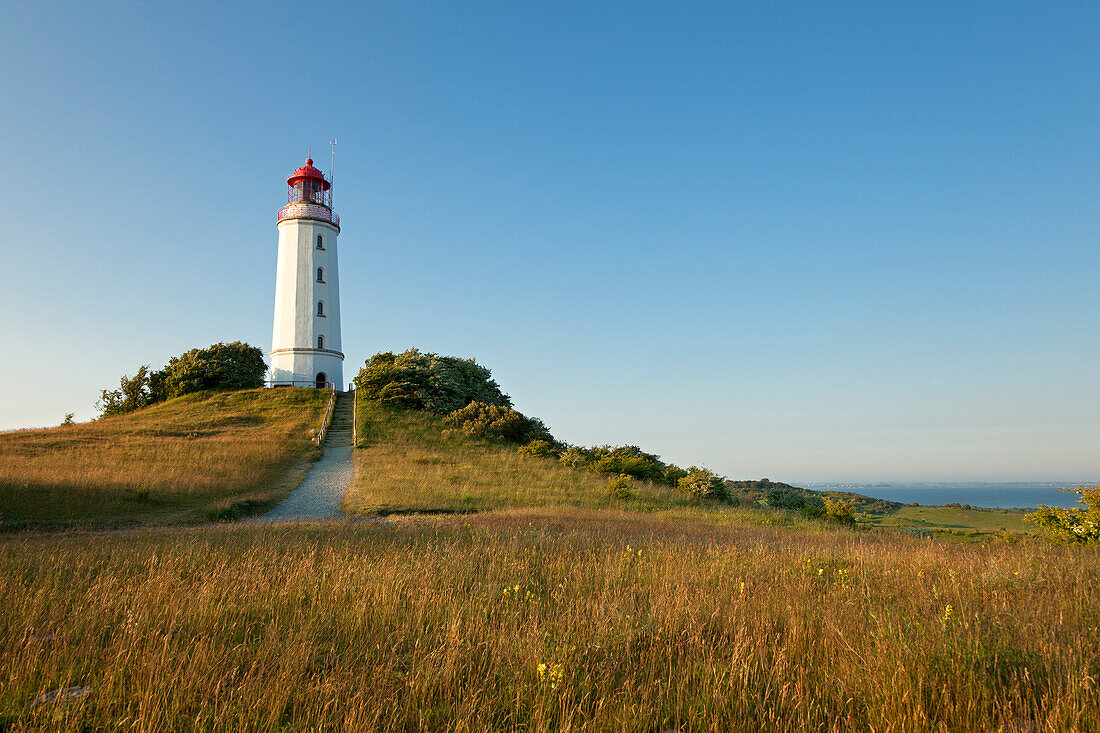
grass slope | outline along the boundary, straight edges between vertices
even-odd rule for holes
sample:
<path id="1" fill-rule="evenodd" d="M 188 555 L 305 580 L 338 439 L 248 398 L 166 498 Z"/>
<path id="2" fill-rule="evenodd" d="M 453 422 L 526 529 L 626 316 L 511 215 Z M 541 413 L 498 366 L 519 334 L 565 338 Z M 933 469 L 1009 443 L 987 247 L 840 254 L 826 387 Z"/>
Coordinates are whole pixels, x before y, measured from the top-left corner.
<path id="1" fill-rule="evenodd" d="M 15 730 L 479 730 L 764 731 L 1095 730 L 1100 698 L 1100 554 L 1031 543 L 962 546 L 894 535 L 821 528 L 801 531 L 589 509 L 557 508 L 456 516 L 390 518 L 369 523 L 146 530 L 119 535 L 0 536 L 0 721 Z M 63 704 L 33 704 L 46 691 L 87 687 L 86 696 Z"/>
<path id="2" fill-rule="evenodd" d="M 500 441 L 478 440 L 445 428 L 441 418 L 428 413 L 389 408 L 365 399 L 358 400 L 359 448 L 356 452 L 357 474 L 343 504 L 346 511 L 356 513 L 480 511 L 510 507 L 553 505 L 642 509 L 662 509 L 699 505 L 692 498 L 671 488 L 641 481 L 631 481 L 631 498 L 615 498 L 609 492 L 609 477 L 565 466 L 555 459 L 520 454 L 515 446 Z"/>
<path id="3" fill-rule="evenodd" d="M 327 394 L 309 389 L 260 390 L 192 394 L 125 415 L 71 426 L 0 433 L 0 522 L 3 526 L 109 524 L 141 522 L 184 522 L 230 516 L 274 504 L 290 489 L 286 484 L 294 466 L 319 453 L 309 441 L 308 430 L 319 425 Z"/>

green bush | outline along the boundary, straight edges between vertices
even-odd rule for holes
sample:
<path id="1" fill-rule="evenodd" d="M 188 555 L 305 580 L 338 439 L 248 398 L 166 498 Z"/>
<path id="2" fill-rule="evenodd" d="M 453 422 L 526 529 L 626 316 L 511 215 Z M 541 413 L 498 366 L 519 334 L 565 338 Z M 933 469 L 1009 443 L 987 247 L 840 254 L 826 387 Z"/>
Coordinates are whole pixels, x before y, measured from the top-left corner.
<path id="1" fill-rule="evenodd" d="M 100 411 L 99 418 L 131 412 L 154 403 L 193 392 L 211 389 L 222 390 L 236 390 L 262 387 L 267 368 L 261 349 L 239 342 L 219 343 L 203 349 L 192 349 L 174 358 L 162 369 L 153 373 L 148 365 L 142 365 L 133 377 L 122 376 L 118 390 L 102 390 L 97 406 Z"/>
<path id="2" fill-rule="evenodd" d="M 831 521 L 847 524 L 851 524 L 855 522 L 855 506 L 850 500 L 841 498 L 835 499 L 826 498 L 824 501 L 824 514 L 825 518 Z"/>
<path id="3" fill-rule="evenodd" d="M 627 499 L 633 497 L 634 494 L 631 477 L 625 474 L 622 474 L 616 477 L 612 477 L 609 481 L 609 485 L 608 492 L 610 497 L 617 499 Z"/>
<path id="4" fill-rule="evenodd" d="M 709 469 L 692 466 L 687 470 L 685 475 L 678 480 L 678 488 L 682 491 L 701 498 L 723 501 L 729 500 L 729 494 L 726 487 L 724 478 L 719 476 Z"/>
<path id="5" fill-rule="evenodd" d="M 1061 489 L 1067 493 L 1072 493 L 1080 496 L 1076 503 L 1083 504 L 1082 508 L 1065 508 L 1040 505 L 1037 511 L 1026 515 L 1025 520 L 1037 526 L 1050 537 L 1069 544 L 1100 544 L 1100 486 L 1080 486 L 1074 489 Z"/>
<path id="6" fill-rule="evenodd" d="M 677 486 L 680 480 L 688 475 L 689 472 L 673 464 L 668 464 L 663 473 L 663 483 L 673 486 Z"/>
<path id="7" fill-rule="evenodd" d="M 480 402 L 473 402 L 453 412 L 444 419 L 445 424 L 462 430 L 464 434 L 476 437 L 487 437 L 498 438 L 521 444 L 528 444 L 536 440 L 540 441 L 553 442 L 553 438 L 544 424 L 536 418 L 530 418 L 507 406 L 492 405 Z"/>
<path id="8" fill-rule="evenodd" d="M 657 455 L 644 452 L 637 446 L 599 446 L 591 448 L 572 446 L 561 454 L 560 460 L 566 465 L 614 475 L 625 474 L 637 479 L 675 485 L 685 473 L 682 469 L 663 462 Z"/>
<path id="9" fill-rule="evenodd" d="M 766 479 L 762 482 L 768 485 L 765 497 L 765 501 L 769 507 L 787 510 L 798 511 L 808 518 L 819 518 L 825 516 L 827 512 L 826 502 L 815 493 L 785 484 L 770 483 Z"/>
<path id="10" fill-rule="evenodd" d="M 523 454 L 531 455 L 541 457 L 559 458 L 563 451 L 563 446 L 558 441 L 543 439 L 536 439 L 521 447 L 517 450 Z"/>
<path id="11" fill-rule="evenodd" d="M 356 387 L 369 399 L 400 408 L 425 410 L 445 415 L 460 409 L 473 402 L 505 407 L 511 407 L 511 399 L 502 392 L 488 369 L 479 365 L 473 360 L 421 352 L 414 348 L 398 354 L 391 352 L 378 353 L 368 359 L 354 381 Z"/>
<path id="12" fill-rule="evenodd" d="M 100 398 L 96 405 L 99 410 L 99 417 L 108 417 L 128 413 L 149 405 L 155 400 L 149 388 L 150 374 L 149 365 L 142 365 L 132 378 L 125 375 L 120 378 L 120 387 L 116 390 L 102 390 Z"/>
<path id="13" fill-rule="evenodd" d="M 773 485 L 767 489 L 766 498 L 766 502 L 768 506 L 779 509 L 798 510 L 802 508 L 806 502 L 804 494 L 796 488 L 784 485 Z"/>
<path id="14" fill-rule="evenodd" d="M 150 376 L 150 389 L 155 402 L 203 390 L 236 390 L 262 387 L 267 366 L 264 362 L 262 350 L 239 341 L 230 343 L 218 343 L 202 349 L 196 348 L 172 358 L 163 370 Z"/>
<path id="15" fill-rule="evenodd" d="M 822 498 L 815 496 L 805 496 L 803 505 L 799 509 L 803 516 L 810 518 L 821 518 L 827 515 L 827 500 L 822 500 Z"/>

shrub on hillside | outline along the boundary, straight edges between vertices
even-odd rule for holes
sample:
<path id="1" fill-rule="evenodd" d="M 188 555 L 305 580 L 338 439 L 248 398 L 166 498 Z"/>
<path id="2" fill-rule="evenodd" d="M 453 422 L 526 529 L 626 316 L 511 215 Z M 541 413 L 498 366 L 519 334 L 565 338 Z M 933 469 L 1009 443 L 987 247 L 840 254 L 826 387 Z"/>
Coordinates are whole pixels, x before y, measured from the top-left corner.
<path id="1" fill-rule="evenodd" d="M 171 359 L 165 368 L 151 376 L 150 389 L 155 402 L 203 390 L 236 390 L 262 387 L 265 373 L 267 369 L 261 349 L 239 342 L 219 343 L 201 349 L 195 348 Z"/>
<path id="2" fill-rule="evenodd" d="M 768 506 L 779 509 L 798 510 L 802 508 L 805 504 L 805 498 L 802 492 L 795 488 L 789 486 L 773 485 L 767 489 L 765 500 Z"/>
<path id="3" fill-rule="evenodd" d="M 192 349 L 177 357 L 173 357 L 163 369 L 153 372 L 148 365 L 142 365 L 133 377 L 122 376 L 118 390 L 102 390 L 97 405 L 101 417 L 128 413 L 154 403 L 193 392 L 210 389 L 235 390 L 261 387 L 267 367 L 264 362 L 262 349 L 240 342 L 214 344 L 202 349 Z"/>
<path id="4" fill-rule="evenodd" d="M 498 438 L 521 444 L 528 444 L 535 441 L 553 442 L 553 438 L 541 420 L 525 416 L 510 407 L 476 402 L 472 402 L 464 407 L 453 412 L 444 419 L 445 424 L 460 429 L 468 436 Z"/>
<path id="5" fill-rule="evenodd" d="M 827 520 L 845 524 L 851 524 L 855 522 L 855 506 L 850 500 L 842 498 L 835 499 L 825 498 L 824 503 L 824 515 Z"/>
<path id="6" fill-rule="evenodd" d="M 1100 486 L 1080 486 L 1074 489 L 1062 489 L 1067 493 L 1073 493 L 1080 496 L 1076 503 L 1083 504 L 1082 508 L 1065 508 L 1040 505 L 1037 511 L 1026 515 L 1023 519 L 1037 526 L 1049 536 L 1060 541 L 1072 544 L 1100 544 Z"/>
<path id="7" fill-rule="evenodd" d="M 142 365 L 132 377 L 124 375 L 120 378 L 120 388 L 115 390 L 102 390 L 100 398 L 95 405 L 100 412 L 99 417 L 108 417 L 128 413 L 149 405 L 154 401 L 149 388 L 150 374 L 149 365 Z"/>
<path id="8" fill-rule="evenodd" d="M 680 480 L 688 475 L 688 471 L 673 464 L 668 464 L 663 472 L 663 483 L 673 486 L 677 486 Z"/>
<path id="9" fill-rule="evenodd" d="M 640 480 L 645 480 L 674 485 L 684 473 L 682 469 L 663 462 L 657 455 L 644 452 L 637 446 L 599 446 L 591 448 L 572 446 L 561 454 L 561 462 L 570 466 L 613 475 L 624 474 Z"/>
<path id="10" fill-rule="evenodd" d="M 611 498 L 620 499 L 627 499 L 633 497 L 634 494 L 632 484 L 632 478 L 624 473 L 616 477 L 612 477 L 609 481 L 608 493 Z"/>
<path id="11" fill-rule="evenodd" d="M 679 479 L 678 486 L 680 490 L 700 498 L 724 501 L 729 500 L 729 494 L 726 488 L 725 480 L 709 469 L 692 466 L 686 471 L 684 476 Z"/>
<path id="12" fill-rule="evenodd" d="M 421 352 L 415 348 L 398 354 L 391 352 L 378 353 L 368 359 L 353 382 L 367 398 L 389 405 L 406 409 L 420 409 L 446 415 L 460 409 L 473 402 L 510 408 L 512 402 L 492 378 L 490 370 L 477 364 L 474 360 Z"/>
<path id="13" fill-rule="evenodd" d="M 807 517 L 819 518 L 825 515 L 827 511 L 826 504 L 821 497 L 814 493 L 785 484 L 773 484 L 767 489 L 765 501 L 769 507 L 800 512 Z"/>
<path id="14" fill-rule="evenodd" d="M 523 454 L 541 457 L 555 458 L 559 458 L 563 452 L 564 448 L 561 444 L 554 440 L 542 439 L 536 439 L 521 447 L 517 450 Z"/>

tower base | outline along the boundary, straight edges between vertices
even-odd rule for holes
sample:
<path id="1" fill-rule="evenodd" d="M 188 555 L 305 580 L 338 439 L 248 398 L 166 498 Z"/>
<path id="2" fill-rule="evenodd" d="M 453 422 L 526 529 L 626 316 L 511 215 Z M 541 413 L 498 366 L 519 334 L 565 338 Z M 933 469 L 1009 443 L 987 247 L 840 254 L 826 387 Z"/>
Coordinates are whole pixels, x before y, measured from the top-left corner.
<path id="1" fill-rule="evenodd" d="M 346 387 L 343 381 L 342 366 L 344 355 L 339 352 L 315 349 L 287 348 L 271 352 L 271 386 L 326 387 L 333 383 L 339 391 Z"/>

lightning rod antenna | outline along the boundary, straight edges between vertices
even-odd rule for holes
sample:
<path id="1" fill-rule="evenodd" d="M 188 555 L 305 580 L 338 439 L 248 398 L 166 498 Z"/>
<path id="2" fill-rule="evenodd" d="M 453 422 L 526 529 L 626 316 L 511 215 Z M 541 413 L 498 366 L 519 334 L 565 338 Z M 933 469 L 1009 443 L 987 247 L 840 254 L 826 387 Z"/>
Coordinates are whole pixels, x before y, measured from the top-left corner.
<path id="1" fill-rule="evenodd" d="M 335 135 L 332 140 L 330 140 L 331 151 L 330 166 L 330 184 L 332 184 L 334 180 L 334 154 L 335 148 L 338 141 Z"/>

